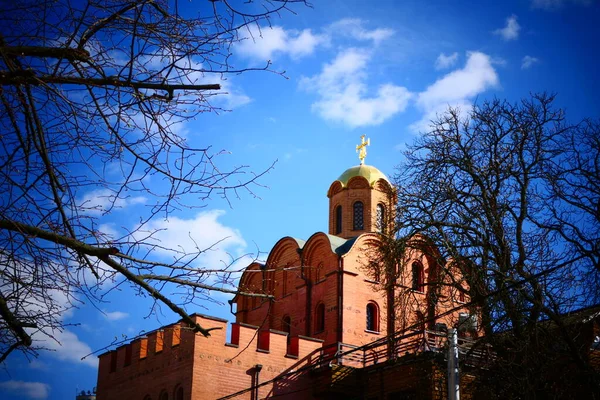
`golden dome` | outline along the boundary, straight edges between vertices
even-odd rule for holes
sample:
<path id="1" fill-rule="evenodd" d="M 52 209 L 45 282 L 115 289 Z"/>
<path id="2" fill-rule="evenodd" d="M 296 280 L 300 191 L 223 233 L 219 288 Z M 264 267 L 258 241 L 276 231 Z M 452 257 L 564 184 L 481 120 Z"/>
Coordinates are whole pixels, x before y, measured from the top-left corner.
<path id="1" fill-rule="evenodd" d="M 380 179 L 384 180 L 391 185 L 391 184 L 387 177 L 379 170 L 375 167 L 362 164 L 364 165 L 360 165 L 352 167 L 343 172 L 337 180 L 341 183 L 343 187 L 347 186 L 350 179 L 359 176 L 364 177 L 368 181 L 370 186 L 372 186 Z"/>

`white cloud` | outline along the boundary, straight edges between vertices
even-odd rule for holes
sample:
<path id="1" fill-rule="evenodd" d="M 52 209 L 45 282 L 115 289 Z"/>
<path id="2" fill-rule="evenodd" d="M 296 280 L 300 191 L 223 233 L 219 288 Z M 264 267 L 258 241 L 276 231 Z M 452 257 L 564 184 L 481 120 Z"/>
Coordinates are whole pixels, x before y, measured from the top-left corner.
<path id="1" fill-rule="evenodd" d="M 506 41 L 512 40 L 516 40 L 518 38 L 519 34 L 521 28 L 517 21 L 517 15 L 510 15 L 506 20 L 506 27 L 498 29 L 494 31 L 494 34 L 501 36 Z"/>
<path id="2" fill-rule="evenodd" d="M 49 369 L 49 366 L 45 363 L 37 359 L 32 359 L 31 361 L 30 359 L 29 366 L 30 368 L 36 370 L 40 370 L 45 371 Z"/>
<path id="3" fill-rule="evenodd" d="M 210 72 L 210 66 L 207 71 L 202 63 L 190 58 L 179 58 L 176 60 L 171 59 L 170 56 L 157 55 L 147 57 L 147 64 L 157 70 L 168 70 L 167 78 L 174 83 L 183 83 L 196 85 L 213 84 L 219 84 L 221 88 L 217 91 L 208 92 L 207 96 L 212 106 L 228 109 L 240 107 L 252 101 L 250 97 L 243 93 L 241 89 L 233 83 L 232 77 L 226 78 L 217 72 Z M 185 124 L 171 125 L 175 121 L 171 119 L 168 124 L 179 131 L 175 132 L 185 139 L 189 131 Z M 191 93 L 180 98 L 180 100 L 190 100 L 188 105 L 184 106 L 194 111 L 195 103 L 198 98 L 198 93 Z M 165 68 L 171 64 L 175 65 L 178 68 Z"/>
<path id="4" fill-rule="evenodd" d="M 133 196 L 122 193 L 116 196 L 116 192 L 109 189 L 97 189 L 87 193 L 77 201 L 79 210 L 83 211 L 89 214 L 100 214 L 108 212 L 110 210 L 119 210 L 134 205 L 143 204 L 148 200 L 142 196 Z"/>
<path id="5" fill-rule="evenodd" d="M 278 56 L 286 54 L 295 60 L 311 55 L 320 46 L 329 46 L 333 37 L 349 38 L 360 41 L 369 41 L 376 45 L 395 34 L 392 29 L 384 28 L 378 28 L 370 30 L 365 28 L 362 20 L 349 18 L 337 21 L 325 28 L 322 33 L 313 33 L 310 29 L 298 30 L 286 30 L 280 26 L 266 27 L 248 26 L 247 37 L 236 45 L 236 53 L 243 57 L 261 61 L 272 60 Z"/>
<path id="6" fill-rule="evenodd" d="M 449 55 L 445 55 L 444 53 L 440 53 L 440 54 L 436 60 L 435 65 L 435 69 L 439 70 L 444 69 L 451 67 L 457 63 L 458 59 L 458 54 L 459 53 L 455 52 Z"/>
<path id="7" fill-rule="evenodd" d="M 68 319 L 73 313 L 73 304 L 76 299 L 71 285 L 68 279 L 60 279 L 50 282 L 56 276 L 62 277 L 65 271 L 62 264 L 44 262 L 38 265 L 35 260 L 27 259 L 13 260 L 1 255 L 0 260 L 0 265 L 2 269 L 0 276 L 0 290 L 3 294 L 10 293 L 7 302 L 10 308 L 18 314 L 33 316 L 38 316 L 47 314 L 60 320 Z"/>
<path id="8" fill-rule="evenodd" d="M 232 252 L 236 255 L 242 253 L 247 244 L 238 230 L 224 225 L 217 219 L 226 213 L 222 210 L 212 210 L 199 213 L 193 218 L 187 219 L 172 217 L 166 220 L 153 220 L 144 226 L 143 230 L 134 234 L 134 238 L 143 239 L 147 242 L 161 244 L 155 249 L 158 254 L 168 257 L 175 255 L 168 248 L 182 253 L 197 253 L 201 250 L 206 250 L 197 261 L 203 264 L 216 268 L 222 265 L 221 261 L 229 260 L 228 252 Z M 155 232 L 150 238 L 146 239 L 148 232 Z"/>
<path id="9" fill-rule="evenodd" d="M 539 62 L 539 60 L 538 58 L 527 55 L 525 56 L 524 56 L 522 60 L 521 69 L 528 69 L 534 64 Z"/>
<path id="10" fill-rule="evenodd" d="M 363 21 L 359 19 L 347 18 L 333 23 L 326 29 L 330 34 L 339 36 L 350 37 L 354 39 L 363 41 L 368 40 L 373 41 L 373 43 L 377 45 L 382 41 L 390 37 L 394 34 L 394 30 L 387 28 L 377 28 L 373 30 L 369 30 L 363 27 Z"/>
<path id="11" fill-rule="evenodd" d="M 118 231 L 114 223 L 105 223 L 99 225 L 96 234 L 103 239 L 108 242 L 112 241 L 116 239 L 120 236 Z"/>
<path id="12" fill-rule="evenodd" d="M 498 85 L 498 77 L 495 70 L 492 66 L 492 62 L 489 56 L 480 52 L 470 52 L 467 57 L 467 61 L 464 68 L 450 72 L 430 86 L 423 92 L 419 94 L 417 102 L 422 108 L 429 109 L 440 103 L 450 103 L 475 96 L 490 87 Z"/>
<path id="13" fill-rule="evenodd" d="M 417 98 L 417 106 L 423 111 L 424 115 L 422 119 L 411 126 L 412 130 L 417 131 L 427 129 L 431 120 L 435 118 L 437 114 L 443 113 L 449 107 L 457 107 L 466 111 L 471 105 L 470 100 L 490 88 L 499 85 L 498 75 L 492 65 L 494 61 L 487 55 L 480 52 L 469 52 L 467 56 L 467 61 L 464 67 L 448 73 L 419 94 Z"/>
<path id="14" fill-rule="evenodd" d="M 249 28 L 248 37 L 236 45 L 236 51 L 242 56 L 262 61 L 273 60 L 277 54 L 287 54 L 292 58 L 297 59 L 312 54 L 317 46 L 327 40 L 324 36 L 313 34 L 309 28 L 302 31 L 290 30 L 286 30 L 279 26 L 267 27 L 259 28 L 253 25 Z"/>
<path id="15" fill-rule="evenodd" d="M 224 92 L 219 94 L 222 98 L 224 103 L 224 107 L 229 110 L 241 107 L 252 102 L 252 98 L 248 96 L 241 90 L 233 86 L 223 83 L 227 81 L 222 81 L 221 84 L 222 89 Z"/>
<path id="16" fill-rule="evenodd" d="M 494 56 L 496 57 L 491 58 L 491 64 L 501 66 L 505 66 L 509 63 L 503 58 L 498 56 Z"/>
<path id="17" fill-rule="evenodd" d="M 94 355 L 89 356 L 82 360 L 82 357 L 89 355 L 92 351 L 91 347 L 80 340 L 76 334 L 66 329 L 61 330 L 52 330 L 47 334 L 40 332 L 35 333 L 32 337 L 34 345 L 42 347 L 49 350 L 48 354 L 62 361 L 66 361 L 95 368 L 98 366 L 97 359 Z"/>
<path id="18" fill-rule="evenodd" d="M 44 383 L 38 382 L 29 382 L 13 380 L 8 381 L 0 382 L 0 388 L 4 391 L 13 393 L 16 395 L 33 399 L 45 399 L 48 397 L 50 390 L 50 385 Z"/>
<path id="19" fill-rule="evenodd" d="M 324 119 L 344 123 L 351 127 L 378 125 L 405 109 L 411 96 L 410 92 L 406 88 L 387 83 L 380 85 L 375 92 L 369 95 L 366 82 L 368 77 L 367 68 L 372 56 L 371 52 L 364 49 L 351 48 L 341 51 L 331 63 L 324 65 L 320 73 L 312 77 L 305 77 L 301 79 L 300 86 L 304 89 L 318 94 L 319 100 L 312 104 L 312 110 L 318 114 Z"/>
<path id="20" fill-rule="evenodd" d="M 124 319 L 130 316 L 129 315 L 129 314 L 125 312 L 117 311 L 110 312 L 106 311 L 103 311 L 103 314 L 106 319 L 110 321 L 116 321 Z"/>
<path id="21" fill-rule="evenodd" d="M 228 110 L 235 109 L 250 103 L 253 100 L 247 95 L 243 91 L 234 81 L 230 75 L 227 79 L 222 75 L 208 72 L 204 72 L 203 64 L 195 61 L 185 59 L 176 63 L 179 67 L 186 67 L 195 71 L 183 80 L 195 85 L 210 84 L 220 84 L 221 90 L 214 92 L 215 96 L 209 96 L 210 103 L 216 107 L 221 107 Z M 187 96 L 188 99 L 193 100 L 199 95 L 196 93 L 192 93 Z M 182 124 L 185 131 L 182 137 L 186 137 L 189 131 L 185 125 Z M 195 104 L 192 100 L 190 104 Z M 195 107 L 192 105 L 189 107 Z"/>
<path id="22" fill-rule="evenodd" d="M 407 150 L 407 144 L 405 141 L 394 146 L 394 150 L 398 151 L 399 152 L 403 152 Z"/>
<path id="23" fill-rule="evenodd" d="M 56 263 L 45 263 L 41 266 L 30 260 L 12 260 L 4 265 L 3 275 L 0 279 L 0 288 L 2 292 L 9 291 L 13 294 L 7 305 L 19 315 L 27 315 L 36 320 L 37 328 L 25 328 L 26 332 L 31 335 L 34 348 L 41 348 L 49 350 L 48 355 L 63 360 L 75 362 L 93 367 L 97 367 L 96 357 L 90 357 L 81 362 L 80 358 L 92 352 L 90 348 L 86 343 L 79 340 L 76 334 L 65 329 L 61 331 L 53 327 L 62 325 L 72 315 L 76 304 L 78 300 L 76 290 L 67 277 L 71 272 L 65 265 Z M 49 282 L 57 276 L 66 278 Z M 35 368 L 43 365 L 32 363 L 31 367 Z"/>
<path id="24" fill-rule="evenodd" d="M 559 9 L 568 4 L 572 4 L 579 5 L 588 6 L 593 3 L 593 0 L 532 0 L 531 3 L 533 8 L 543 9 L 546 10 L 551 11 Z"/>
<path id="25" fill-rule="evenodd" d="M 174 258 L 178 258 L 179 263 L 190 262 L 189 266 L 197 270 L 204 280 L 203 283 L 217 287 L 223 287 L 230 290 L 235 289 L 239 274 L 237 273 L 254 261 L 254 256 L 247 252 L 247 244 L 238 230 L 220 223 L 219 218 L 226 213 L 222 210 L 214 210 L 198 213 L 193 218 L 187 219 L 172 217 L 167 220 L 156 220 L 144 225 L 143 229 L 133 234 L 133 240 L 142 239 L 148 244 L 157 243 L 154 249 L 156 256 L 162 257 L 166 262 L 172 262 Z M 216 291 L 211 291 L 209 295 L 211 300 L 222 301 L 232 296 Z M 203 275 L 202 270 L 213 270 Z M 149 239 L 150 232 L 154 232 Z"/>

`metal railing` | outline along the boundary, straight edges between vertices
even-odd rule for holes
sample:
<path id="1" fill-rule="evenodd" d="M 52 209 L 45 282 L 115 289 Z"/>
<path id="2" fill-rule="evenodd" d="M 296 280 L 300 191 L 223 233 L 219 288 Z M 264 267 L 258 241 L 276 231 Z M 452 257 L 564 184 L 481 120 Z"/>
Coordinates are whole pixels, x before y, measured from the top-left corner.
<path id="1" fill-rule="evenodd" d="M 447 356 L 448 342 L 446 333 L 442 332 L 426 330 L 420 330 L 384 338 L 362 346 L 357 346 L 344 343 L 336 343 L 323 347 L 320 355 L 314 362 L 315 367 L 335 364 L 358 368 L 363 368 L 393 359 L 397 359 L 408 355 L 429 352 L 441 353 Z M 472 339 L 458 338 L 459 357 L 462 361 L 472 365 L 482 366 L 494 359 L 494 353 L 489 345 L 480 343 Z"/>

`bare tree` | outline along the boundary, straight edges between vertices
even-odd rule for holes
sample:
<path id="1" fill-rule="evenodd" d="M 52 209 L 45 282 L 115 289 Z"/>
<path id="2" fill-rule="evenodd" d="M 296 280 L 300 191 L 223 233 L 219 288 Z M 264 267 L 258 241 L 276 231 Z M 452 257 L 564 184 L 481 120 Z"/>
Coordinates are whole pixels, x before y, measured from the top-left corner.
<path id="1" fill-rule="evenodd" d="M 595 289 L 586 293 L 586 301 L 596 303 L 600 300 L 599 281 L 600 273 L 600 121 L 584 120 L 565 135 L 557 139 L 563 152 L 547 166 L 546 180 L 550 185 L 547 202 L 548 218 L 543 226 L 559 234 L 572 258 L 579 259 L 579 273 L 587 287 Z"/>
<path id="2" fill-rule="evenodd" d="M 60 315 L 82 298 L 97 299 L 99 285 L 107 283 L 112 287 L 128 281 L 141 295 L 149 296 L 177 313 L 199 333 L 208 336 L 211 328 L 195 324 L 183 306 L 210 298 L 209 291 L 221 289 L 234 278 L 229 266 L 200 271 L 192 265 L 205 248 L 190 253 L 180 249 L 164 249 L 148 223 L 184 207 L 195 206 L 214 195 L 224 197 L 252 191 L 262 173 L 253 174 L 244 165 L 227 169 L 218 167 L 219 154 L 208 148 L 191 148 L 178 130 L 178 125 L 217 109 L 211 100 L 220 88 L 219 79 L 224 74 L 245 72 L 230 65 L 232 45 L 251 33 L 251 25 L 268 26 L 272 16 L 294 11 L 289 7 L 304 0 L 226 1 L 198 1 L 194 16 L 179 12 L 177 0 L 43 1 L 4 1 L 0 15 L 0 164 L 0 363 L 15 349 L 33 353 L 32 337 L 38 331 L 50 336 L 64 325 Z M 101 228 L 113 209 L 141 195 L 152 199 L 148 212 L 130 233 L 116 238 Z M 166 284 L 173 284 L 184 297 L 177 303 L 169 298 Z M 170 262 L 156 253 L 170 251 Z M 90 192 L 103 201 L 90 203 Z"/>
<path id="3" fill-rule="evenodd" d="M 460 264 L 461 273 L 454 281 L 465 278 L 471 305 L 475 306 L 480 314 L 486 341 L 491 342 L 498 353 L 498 363 L 492 381 L 501 384 L 503 396 L 530 396 L 535 393 L 553 394 L 556 374 L 543 376 L 540 371 L 550 371 L 567 358 L 583 380 L 592 379 L 597 388 L 598 380 L 584 356 L 585 344 L 579 343 L 563 317 L 564 313 L 587 304 L 589 288 L 580 277 L 583 270 L 598 277 L 590 261 L 597 260 L 597 254 L 590 256 L 598 242 L 598 227 L 593 208 L 597 203 L 597 159 L 589 145 L 564 146 L 585 128 L 588 144 L 598 135 L 597 127 L 566 124 L 564 111 L 553 106 L 554 96 L 542 94 L 533 96 L 516 104 L 498 100 L 487 101 L 468 110 L 450 109 L 431 124 L 431 130 L 423 134 L 406 153 L 406 160 L 398 169 L 398 225 L 428 237 L 441 253 L 441 258 L 455 260 Z M 590 218 L 573 220 L 569 213 L 574 208 Z M 439 275 L 456 276 L 447 263 Z M 579 186 L 587 186 L 585 191 L 589 196 L 579 197 Z M 540 337 L 552 337 L 555 341 L 552 346 Z M 563 162 L 572 158 L 571 165 Z"/>

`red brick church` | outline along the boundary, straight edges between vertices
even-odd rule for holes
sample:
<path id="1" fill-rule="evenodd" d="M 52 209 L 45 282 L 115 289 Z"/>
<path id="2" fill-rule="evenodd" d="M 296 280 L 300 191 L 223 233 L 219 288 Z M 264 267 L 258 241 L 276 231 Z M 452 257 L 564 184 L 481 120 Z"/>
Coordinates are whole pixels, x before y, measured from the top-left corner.
<path id="1" fill-rule="evenodd" d="M 395 378 L 379 366 L 392 358 L 417 356 L 437 347 L 445 335 L 426 335 L 426 331 L 455 326 L 458 320 L 465 317 L 464 310 L 451 312 L 439 319 L 431 320 L 430 316 L 445 313 L 440 304 L 431 302 L 429 280 L 438 279 L 432 255 L 415 249 L 407 252 L 406 270 L 384 289 L 377 267 L 376 249 L 394 217 L 394 190 L 386 176 L 375 167 L 363 164 L 365 152 L 363 139 L 360 165 L 349 168 L 333 181 L 328 190 L 329 206 L 328 233 L 318 232 L 305 240 L 289 237 L 281 238 L 271 250 L 265 263 L 253 263 L 247 267 L 240 280 L 239 292 L 264 294 L 271 297 L 237 296 L 232 300 L 236 322 L 228 326 L 227 320 L 199 314 L 193 315 L 202 326 L 223 328 L 212 332 L 208 338 L 195 334 L 181 322 L 159 328 L 148 335 L 100 356 L 97 392 L 97 400 L 124 398 L 144 400 L 241 399 L 283 398 L 289 399 L 338 398 L 390 399 L 389 393 L 410 393 L 420 398 L 435 398 L 437 392 L 444 393 L 446 388 L 432 383 L 439 372 L 434 361 L 421 360 L 419 372 L 413 368 L 402 372 L 403 379 Z M 444 308 L 455 308 L 465 301 L 460 291 L 446 290 Z M 390 296 L 394 296 L 396 307 L 389 309 Z M 361 384 L 356 378 L 358 371 L 362 371 Z"/>

